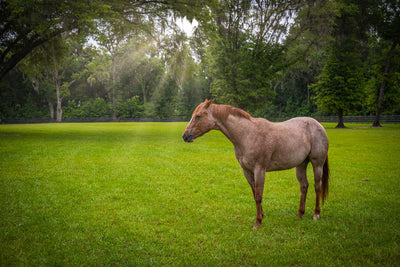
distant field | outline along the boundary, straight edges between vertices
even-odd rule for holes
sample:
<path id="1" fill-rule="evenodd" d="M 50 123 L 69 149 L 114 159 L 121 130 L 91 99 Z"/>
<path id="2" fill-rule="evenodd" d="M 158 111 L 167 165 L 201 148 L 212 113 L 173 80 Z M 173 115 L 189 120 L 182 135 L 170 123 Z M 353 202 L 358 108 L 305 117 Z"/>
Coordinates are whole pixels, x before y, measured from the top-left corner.
<path id="1" fill-rule="evenodd" d="M 181 135 L 187 123 L 85 123 L 79 124 L 48 124 L 0 125 L 0 266 L 22 265 L 31 266 L 45 265 L 92 266 L 115 265 L 161 265 L 190 266 L 237 265 L 266 266 L 277 265 L 324 266 L 361 265 L 400 266 L 400 125 L 387 125 L 381 129 L 361 128 L 369 125 L 347 124 L 351 129 L 332 129 L 336 124 L 325 124 L 330 141 L 329 160 L 331 169 L 330 194 L 322 210 L 320 221 L 312 221 L 315 197 L 311 167 L 309 173 L 310 186 L 304 219 L 296 219 L 300 193 L 294 170 L 267 173 L 263 204 L 265 217 L 259 230 L 252 230 L 256 212 L 251 190 L 235 158 L 232 145 L 221 133 L 213 131 L 190 144 L 182 142 Z"/>

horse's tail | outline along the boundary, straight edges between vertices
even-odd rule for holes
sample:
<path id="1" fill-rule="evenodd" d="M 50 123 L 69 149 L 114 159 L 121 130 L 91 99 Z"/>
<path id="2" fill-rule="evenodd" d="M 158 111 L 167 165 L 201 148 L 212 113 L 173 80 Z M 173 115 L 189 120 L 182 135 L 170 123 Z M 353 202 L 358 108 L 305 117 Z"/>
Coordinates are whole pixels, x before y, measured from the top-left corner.
<path id="1" fill-rule="evenodd" d="M 322 191 L 321 195 L 322 197 L 322 202 L 323 204 L 325 200 L 328 195 L 329 191 L 329 175 L 330 173 L 328 161 L 328 157 L 327 155 L 326 160 L 323 166 L 322 184 Z"/>

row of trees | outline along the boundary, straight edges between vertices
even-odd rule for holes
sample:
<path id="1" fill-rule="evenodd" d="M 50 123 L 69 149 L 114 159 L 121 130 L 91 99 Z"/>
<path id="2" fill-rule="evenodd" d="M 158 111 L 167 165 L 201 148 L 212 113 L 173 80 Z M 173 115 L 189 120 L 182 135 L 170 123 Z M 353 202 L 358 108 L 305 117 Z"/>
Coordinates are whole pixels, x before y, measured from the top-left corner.
<path id="1" fill-rule="evenodd" d="M 206 0 L 193 3 L 189 1 L 90 1 L 86 3 L 70 1 L 61 5 L 48 2 L 25 1 L 23 6 L 18 0 L 0 3 L 5 20 L 1 29 L 0 66 L 0 91 L 1 97 L 0 116 L 4 118 L 29 117 L 50 117 L 60 121 L 63 117 L 162 118 L 188 118 L 196 105 L 205 98 L 213 96 L 216 102 L 238 106 L 255 116 L 280 117 L 338 114 L 338 127 L 343 127 L 343 114 L 376 115 L 375 126 L 379 126 L 380 114 L 400 114 L 400 9 L 399 0 L 337 0 L 333 1 L 323 0 Z M 187 36 L 177 24 L 181 16 L 198 24 L 191 36 Z"/>

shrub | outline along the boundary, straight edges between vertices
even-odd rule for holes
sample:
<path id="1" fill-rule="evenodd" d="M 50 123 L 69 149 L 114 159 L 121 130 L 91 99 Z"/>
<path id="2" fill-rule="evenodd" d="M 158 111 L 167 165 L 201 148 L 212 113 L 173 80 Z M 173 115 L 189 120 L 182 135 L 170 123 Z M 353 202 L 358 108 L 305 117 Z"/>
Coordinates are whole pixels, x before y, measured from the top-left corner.
<path id="1" fill-rule="evenodd" d="M 66 118 L 80 118 L 84 117 L 84 113 L 82 109 L 80 109 L 80 104 L 78 104 L 73 100 L 69 100 L 67 104 L 68 105 L 63 108 L 63 117 Z"/>
<path id="2" fill-rule="evenodd" d="M 110 117 L 111 115 L 110 109 L 107 104 L 103 98 L 97 98 L 94 100 L 92 99 L 84 103 L 81 108 L 84 114 L 84 117 Z"/>
<path id="3" fill-rule="evenodd" d="M 117 116 L 120 118 L 138 118 L 142 116 L 143 114 L 143 106 L 140 102 L 139 96 L 133 96 L 133 97 L 122 102 L 118 104 L 117 109 Z"/>

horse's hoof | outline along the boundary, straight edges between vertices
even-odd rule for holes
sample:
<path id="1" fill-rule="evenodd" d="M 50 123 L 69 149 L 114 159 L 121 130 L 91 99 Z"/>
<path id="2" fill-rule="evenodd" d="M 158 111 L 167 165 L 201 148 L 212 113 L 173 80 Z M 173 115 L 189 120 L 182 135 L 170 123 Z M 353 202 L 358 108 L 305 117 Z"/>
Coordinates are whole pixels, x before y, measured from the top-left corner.
<path id="1" fill-rule="evenodd" d="M 320 215 L 316 214 L 313 216 L 313 220 L 319 220 L 320 219 Z"/>
<path id="2" fill-rule="evenodd" d="M 296 217 L 299 219 L 302 219 L 303 214 L 299 213 Z"/>
<path id="3" fill-rule="evenodd" d="M 253 227 L 253 229 L 258 229 L 260 227 L 261 223 L 257 221 L 256 221 Z"/>

